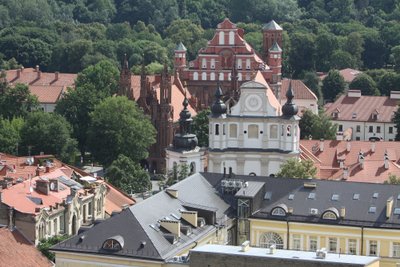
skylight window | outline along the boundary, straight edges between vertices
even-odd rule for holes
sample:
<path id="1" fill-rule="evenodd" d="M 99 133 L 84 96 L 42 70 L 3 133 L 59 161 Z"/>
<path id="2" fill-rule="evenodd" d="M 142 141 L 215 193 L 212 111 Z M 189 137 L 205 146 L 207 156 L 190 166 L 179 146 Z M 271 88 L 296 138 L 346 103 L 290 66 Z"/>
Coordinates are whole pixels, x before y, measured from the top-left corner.
<path id="1" fill-rule="evenodd" d="M 312 192 L 310 194 L 309 192 L 308 199 L 315 199 L 315 194 L 316 193 Z"/>
<path id="2" fill-rule="evenodd" d="M 356 193 L 353 195 L 353 200 L 359 200 L 360 196 L 360 194 Z"/>
<path id="3" fill-rule="evenodd" d="M 375 192 L 374 194 L 373 192 L 373 198 L 377 199 L 379 197 L 379 193 Z"/>
<path id="4" fill-rule="evenodd" d="M 400 194 L 398 194 L 397 199 L 398 200 L 400 200 Z"/>
<path id="5" fill-rule="evenodd" d="M 396 215 L 400 215 L 400 208 L 395 208 L 394 211 L 395 216 Z"/>
<path id="6" fill-rule="evenodd" d="M 264 198 L 266 200 L 271 200 L 272 194 L 272 193 L 273 192 L 269 191 L 265 193 Z"/>
<path id="7" fill-rule="evenodd" d="M 333 200 L 331 201 L 338 201 L 339 199 L 339 194 L 333 194 L 331 199 Z"/>
<path id="8" fill-rule="evenodd" d="M 372 213 L 376 213 L 376 207 L 375 206 L 371 206 L 370 208 L 369 206 L 369 211 L 367 212 Z"/>
<path id="9" fill-rule="evenodd" d="M 289 200 L 293 200 L 294 198 L 294 194 L 289 194 L 288 198 Z"/>

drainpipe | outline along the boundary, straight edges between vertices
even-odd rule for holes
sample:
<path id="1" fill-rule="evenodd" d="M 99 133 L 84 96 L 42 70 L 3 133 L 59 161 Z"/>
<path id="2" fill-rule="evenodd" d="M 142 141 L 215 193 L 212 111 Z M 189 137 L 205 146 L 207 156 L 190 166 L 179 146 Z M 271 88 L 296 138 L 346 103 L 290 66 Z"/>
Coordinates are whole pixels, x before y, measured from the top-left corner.
<path id="1" fill-rule="evenodd" d="M 286 221 L 287 223 L 287 244 L 286 249 L 289 250 L 290 235 L 289 218 L 288 220 L 288 217 Z"/>
<path id="2" fill-rule="evenodd" d="M 364 235 L 364 228 L 362 225 L 361 230 L 361 251 L 360 255 L 363 255 L 364 253 L 363 249 Z"/>

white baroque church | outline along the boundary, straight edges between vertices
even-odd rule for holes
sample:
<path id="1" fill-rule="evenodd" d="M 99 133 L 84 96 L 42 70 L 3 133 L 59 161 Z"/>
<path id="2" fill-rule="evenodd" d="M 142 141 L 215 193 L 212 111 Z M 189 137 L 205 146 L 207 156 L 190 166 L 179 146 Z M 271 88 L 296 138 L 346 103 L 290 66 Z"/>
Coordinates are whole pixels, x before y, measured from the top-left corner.
<path id="1" fill-rule="evenodd" d="M 265 176 L 274 175 L 280 170 L 280 165 L 290 158 L 298 158 L 300 153 L 299 148 L 300 133 L 299 126 L 298 108 L 292 101 L 294 96 L 291 84 L 286 95 L 287 101 L 282 107 L 260 72 L 258 72 L 254 79 L 241 85 L 240 90 L 240 97 L 237 103 L 229 109 L 222 100 L 223 96 L 221 89 L 218 85 L 215 95 L 216 99 L 211 108 L 211 113 L 209 123 L 209 153 L 208 171 L 219 173 L 233 173 L 241 175 L 260 175 Z"/>

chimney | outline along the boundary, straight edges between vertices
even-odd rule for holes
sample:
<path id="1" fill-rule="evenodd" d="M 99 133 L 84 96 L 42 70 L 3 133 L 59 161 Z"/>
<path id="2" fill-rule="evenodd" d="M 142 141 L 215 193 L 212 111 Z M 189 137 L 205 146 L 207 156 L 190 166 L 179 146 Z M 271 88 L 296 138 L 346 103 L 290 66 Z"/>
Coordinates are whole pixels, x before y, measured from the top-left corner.
<path id="1" fill-rule="evenodd" d="M 389 156 L 388 158 L 387 154 L 385 154 L 384 159 L 384 167 L 385 169 L 389 169 Z"/>
<path id="2" fill-rule="evenodd" d="M 250 248 L 250 241 L 246 240 L 248 241 L 243 242 L 241 245 L 241 252 L 247 252 Z"/>
<path id="3" fill-rule="evenodd" d="M 376 144 L 375 140 L 372 140 L 371 143 L 371 152 L 374 153 L 375 152 Z"/>
<path id="4" fill-rule="evenodd" d="M 46 165 L 45 170 L 46 173 L 49 173 L 50 171 L 50 166 Z"/>
<path id="5" fill-rule="evenodd" d="M 16 78 L 17 79 L 19 79 L 21 75 L 21 69 L 17 69 Z"/>
<path id="6" fill-rule="evenodd" d="M 344 168 L 344 160 L 341 160 L 339 161 L 340 169 L 342 169 Z"/>
<path id="7" fill-rule="evenodd" d="M 340 217 L 343 218 L 345 217 L 346 212 L 345 207 L 341 207 L 340 212 Z"/>
<path id="8" fill-rule="evenodd" d="M 37 79 L 38 81 L 41 77 L 41 72 L 42 71 L 38 70 L 37 75 Z"/>
<path id="9" fill-rule="evenodd" d="M 386 218 L 388 219 L 390 218 L 393 206 L 393 197 L 391 197 L 387 200 L 386 207 Z"/>
<path id="10" fill-rule="evenodd" d="M 35 70 L 37 72 L 39 72 L 39 65 L 36 65 Z"/>
<path id="11" fill-rule="evenodd" d="M 197 211 L 185 211 L 181 210 L 181 218 L 182 218 L 193 226 L 196 227 L 197 227 L 197 222 L 198 216 Z"/>
<path id="12" fill-rule="evenodd" d="M 54 81 L 57 81 L 59 78 L 59 72 L 57 71 L 56 70 L 55 75 Z"/>
<path id="13" fill-rule="evenodd" d="M 293 207 L 288 207 L 288 214 L 293 214 L 293 209 L 294 211 Z"/>
<path id="14" fill-rule="evenodd" d="M 178 190 L 167 188 L 166 191 L 170 196 L 177 199 L 178 197 Z"/>
<path id="15" fill-rule="evenodd" d="M 324 139 L 320 139 L 319 149 L 322 153 L 324 150 Z"/>
<path id="16" fill-rule="evenodd" d="M 46 195 L 48 195 L 49 191 L 49 182 L 47 180 L 43 180 L 40 179 L 36 180 L 36 191 L 42 193 Z"/>
<path id="17" fill-rule="evenodd" d="M 343 179 L 346 180 L 348 179 L 349 173 L 348 167 L 345 167 L 343 170 Z"/>
<path id="18" fill-rule="evenodd" d="M 349 152 L 350 152 L 351 148 L 351 143 L 348 139 L 346 142 L 346 151 Z"/>
<path id="19" fill-rule="evenodd" d="M 178 221 L 162 219 L 161 221 L 160 219 L 160 226 L 162 227 L 171 233 L 179 237 L 180 237 L 180 221 Z"/>
<path id="20" fill-rule="evenodd" d="M 350 97 L 359 97 L 357 98 L 361 97 L 361 90 L 348 90 L 348 92 L 347 96 Z"/>
<path id="21" fill-rule="evenodd" d="M 13 207 L 9 207 L 8 212 L 8 226 L 9 230 L 13 230 L 14 226 L 14 209 Z"/>
<path id="22" fill-rule="evenodd" d="M 35 176 L 40 176 L 40 168 L 38 164 L 35 172 Z"/>
<path id="23" fill-rule="evenodd" d="M 364 169 L 364 156 L 361 150 L 358 155 L 358 160 L 361 165 L 361 168 Z"/>

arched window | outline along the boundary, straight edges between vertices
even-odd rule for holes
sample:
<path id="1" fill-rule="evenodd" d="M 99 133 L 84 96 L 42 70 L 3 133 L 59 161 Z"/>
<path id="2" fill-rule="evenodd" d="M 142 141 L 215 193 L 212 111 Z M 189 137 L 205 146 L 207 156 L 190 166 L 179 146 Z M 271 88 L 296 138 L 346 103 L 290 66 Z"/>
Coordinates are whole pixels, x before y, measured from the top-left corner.
<path id="1" fill-rule="evenodd" d="M 251 78 L 251 77 L 250 73 L 246 73 L 246 80 L 250 80 Z"/>
<path id="2" fill-rule="evenodd" d="M 222 30 L 219 34 L 219 43 L 220 45 L 224 45 L 224 33 Z"/>
<path id="3" fill-rule="evenodd" d="M 204 72 L 202 74 L 202 80 L 207 80 L 207 74 L 208 73 Z"/>
<path id="4" fill-rule="evenodd" d="M 246 59 L 246 69 L 248 69 L 248 71 L 251 67 L 250 59 Z"/>
<path id="5" fill-rule="evenodd" d="M 271 213 L 272 215 L 277 216 L 286 216 L 286 213 L 284 209 L 280 207 L 277 207 L 273 209 Z"/>
<path id="6" fill-rule="evenodd" d="M 211 67 L 211 69 L 215 69 L 215 59 L 213 59 L 215 58 L 211 59 L 210 69 Z"/>
<path id="7" fill-rule="evenodd" d="M 265 233 L 260 237 L 259 242 L 259 246 L 264 248 L 268 248 L 272 245 L 275 245 L 277 249 L 283 249 L 283 241 L 282 237 L 278 234 L 274 232 L 267 232 L 269 233 Z"/>
<path id="8" fill-rule="evenodd" d="M 222 81 L 224 80 L 224 73 L 220 73 L 219 76 L 219 80 Z"/>
<path id="9" fill-rule="evenodd" d="M 228 80 L 230 81 L 232 78 L 232 74 L 230 72 L 228 75 Z"/>
<path id="10" fill-rule="evenodd" d="M 287 136 L 291 136 L 291 127 L 289 124 L 287 127 L 287 131 L 286 132 Z"/>
<path id="11" fill-rule="evenodd" d="M 242 69 L 242 59 L 238 59 L 237 62 L 237 69 Z"/>
<path id="12" fill-rule="evenodd" d="M 335 213 L 336 212 L 331 211 L 327 211 L 323 213 L 322 218 L 326 220 L 337 220 L 338 217 L 337 216 Z"/>
<path id="13" fill-rule="evenodd" d="M 215 135 L 219 135 L 219 124 L 216 124 L 215 127 Z"/>
<path id="14" fill-rule="evenodd" d="M 199 73 L 195 72 L 193 74 L 193 80 L 198 80 L 198 74 Z"/>
<path id="15" fill-rule="evenodd" d="M 203 58 L 202 61 L 202 67 L 203 69 L 207 68 L 207 65 L 206 58 Z"/>
<path id="16" fill-rule="evenodd" d="M 238 73 L 238 80 L 241 81 L 242 81 L 242 73 Z"/>
<path id="17" fill-rule="evenodd" d="M 213 72 L 211 73 L 210 74 L 210 80 L 214 81 L 215 79 L 215 73 Z"/>
<path id="18" fill-rule="evenodd" d="M 121 235 L 120 237 L 119 235 L 117 236 L 115 236 L 108 239 L 103 243 L 102 248 L 106 250 L 117 251 L 122 250 L 122 249 L 124 245 L 124 240 Z"/>
<path id="19" fill-rule="evenodd" d="M 229 34 L 229 44 L 232 45 L 234 44 L 234 39 L 235 35 L 233 31 L 230 31 Z"/>

